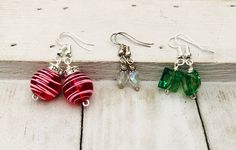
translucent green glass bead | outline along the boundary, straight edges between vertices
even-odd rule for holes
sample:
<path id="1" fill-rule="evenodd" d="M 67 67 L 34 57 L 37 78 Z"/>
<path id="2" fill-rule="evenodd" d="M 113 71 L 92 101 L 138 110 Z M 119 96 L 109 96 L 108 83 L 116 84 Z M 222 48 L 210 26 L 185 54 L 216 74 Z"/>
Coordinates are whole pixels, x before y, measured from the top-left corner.
<path id="1" fill-rule="evenodd" d="M 183 72 L 183 77 L 181 81 L 182 83 L 182 87 L 184 92 L 187 96 L 191 96 L 197 93 L 198 89 L 199 88 L 201 84 L 201 80 L 200 76 L 196 70 L 194 70 L 190 73 L 186 72 Z"/>
<path id="2" fill-rule="evenodd" d="M 160 88 L 165 89 L 170 91 L 175 92 L 177 91 L 179 87 L 181 82 L 182 74 L 180 71 L 176 71 L 172 69 L 170 69 L 166 67 L 165 67 L 162 75 L 159 81 L 158 86 Z"/>

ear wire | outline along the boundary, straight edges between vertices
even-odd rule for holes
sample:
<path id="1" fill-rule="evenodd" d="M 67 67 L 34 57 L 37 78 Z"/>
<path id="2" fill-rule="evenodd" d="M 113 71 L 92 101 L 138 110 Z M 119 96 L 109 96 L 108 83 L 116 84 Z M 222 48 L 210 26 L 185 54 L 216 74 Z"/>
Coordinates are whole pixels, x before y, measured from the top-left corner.
<path id="1" fill-rule="evenodd" d="M 61 41 L 63 38 L 67 37 L 71 39 L 81 48 L 85 50 L 89 51 L 91 50 L 87 48 L 82 46 L 81 43 L 88 46 L 94 46 L 94 44 L 89 43 L 85 42 L 80 39 L 79 38 L 78 36 L 69 32 L 62 32 L 59 36 L 59 37 L 56 41 L 56 43 L 60 46 L 62 46 L 66 44 L 62 44 Z"/>
<path id="2" fill-rule="evenodd" d="M 124 32 L 119 32 L 117 33 L 113 33 L 110 38 L 111 42 L 117 45 L 122 45 L 121 43 L 117 42 L 117 36 L 120 35 L 126 38 L 133 43 L 141 46 L 148 47 L 152 47 L 150 46 L 155 44 L 153 43 L 151 43 L 143 42 L 139 40 L 138 40 L 132 36 Z"/>

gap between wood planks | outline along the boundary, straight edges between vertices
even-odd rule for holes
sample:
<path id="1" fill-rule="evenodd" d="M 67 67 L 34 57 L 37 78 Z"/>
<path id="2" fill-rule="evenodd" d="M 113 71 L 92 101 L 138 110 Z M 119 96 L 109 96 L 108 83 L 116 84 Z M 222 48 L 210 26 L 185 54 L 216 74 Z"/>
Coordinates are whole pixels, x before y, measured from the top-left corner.
<path id="1" fill-rule="evenodd" d="M 202 127 L 205 139 L 206 145 L 208 150 L 212 150 L 210 148 L 209 140 L 208 139 L 207 132 L 205 127 L 204 120 L 203 120 L 201 112 L 198 101 L 198 98 L 195 99 L 195 105 L 196 103 L 197 110 L 199 117 Z M 81 115 L 81 119 L 80 134 L 80 145 L 79 143 L 80 147 L 80 150 L 83 150 L 83 133 L 84 117 L 84 107 L 82 104 Z"/>
<path id="2" fill-rule="evenodd" d="M 84 107 L 82 104 L 81 115 L 81 120 L 80 133 L 80 150 L 82 150 L 83 136 L 83 128 L 84 114 Z"/>
<path id="3" fill-rule="evenodd" d="M 207 147 L 208 150 L 212 150 L 210 148 L 210 146 L 207 134 L 204 122 L 202 116 L 198 101 L 198 98 L 196 98 L 195 101 L 196 107 L 197 105 L 197 110 L 199 117 L 202 127 L 204 134 L 205 140 Z"/>

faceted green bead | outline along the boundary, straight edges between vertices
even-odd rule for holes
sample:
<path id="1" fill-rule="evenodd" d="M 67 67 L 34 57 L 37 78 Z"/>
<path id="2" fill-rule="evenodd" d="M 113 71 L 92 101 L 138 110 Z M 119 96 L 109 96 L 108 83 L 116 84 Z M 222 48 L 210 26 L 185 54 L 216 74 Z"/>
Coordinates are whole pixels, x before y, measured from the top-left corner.
<path id="1" fill-rule="evenodd" d="M 182 87 L 184 92 L 187 96 L 191 96 L 197 93 L 198 89 L 199 88 L 201 84 L 201 80 L 200 76 L 196 70 L 194 70 L 190 73 L 186 72 L 183 72 L 183 77 L 181 81 L 182 83 Z"/>
<path id="2" fill-rule="evenodd" d="M 160 88 L 165 89 L 170 91 L 175 92 L 177 91 L 180 85 L 182 76 L 182 72 L 173 70 L 174 69 L 170 69 L 166 67 L 165 67 L 162 75 L 159 81 L 158 86 Z"/>

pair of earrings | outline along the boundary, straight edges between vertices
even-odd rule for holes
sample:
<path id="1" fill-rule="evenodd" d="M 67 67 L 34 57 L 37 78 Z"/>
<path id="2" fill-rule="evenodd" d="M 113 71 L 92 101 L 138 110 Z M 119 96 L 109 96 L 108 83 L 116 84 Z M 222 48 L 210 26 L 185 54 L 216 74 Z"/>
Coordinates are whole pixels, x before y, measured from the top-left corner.
<path id="1" fill-rule="evenodd" d="M 116 33 L 113 33 L 110 38 L 111 42 L 119 46 L 118 55 L 120 59 L 119 61 L 120 63 L 120 69 L 117 75 L 118 87 L 121 89 L 123 89 L 127 83 L 131 83 L 129 84 L 137 91 L 141 90 L 140 89 L 140 84 L 139 86 L 140 81 L 139 78 L 139 74 L 136 70 L 136 66 L 134 61 L 131 57 L 131 54 L 130 47 L 124 44 L 117 42 L 117 37 L 118 35 L 122 36 L 126 38 L 132 42 L 138 45 L 146 47 L 150 47 L 155 44 L 153 43 L 149 43 L 140 41 L 135 38 L 124 32 L 120 32 Z"/>
<path id="2" fill-rule="evenodd" d="M 197 91 L 201 84 L 201 79 L 199 74 L 193 67 L 193 61 L 191 55 L 190 48 L 187 44 L 190 44 L 196 47 L 200 50 L 205 52 L 214 53 L 214 52 L 206 49 L 202 47 L 188 37 L 182 34 L 179 34 L 174 37 L 170 38 L 169 42 L 169 46 L 172 48 L 177 49 L 178 55 L 176 62 L 174 63 L 174 67 L 172 68 L 165 67 L 161 77 L 158 84 L 158 87 L 165 90 L 166 94 L 168 94 L 170 90 L 172 92 L 177 92 L 181 85 L 186 96 L 188 96 L 192 99 L 196 99 L 197 95 Z M 137 91 L 140 89 L 139 83 L 139 79 L 134 62 L 130 57 L 131 57 L 130 47 L 126 45 L 117 42 L 117 36 L 120 35 L 125 37 L 129 40 L 139 45 L 147 47 L 151 47 L 152 43 L 142 42 L 127 34 L 123 32 L 119 32 L 111 35 L 110 39 L 114 44 L 119 45 L 118 55 L 120 58 L 120 70 L 117 76 L 118 87 L 122 89 L 127 84 L 128 80 L 132 87 Z M 185 42 L 186 44 L 181 44 L 179 41 Z M 175 44 L 170 44 L 173 40 Z"/>
<path id="3" fill-rule="evenodd" d="M 176 49 L 178 54 L 177 59 L 174 64 L 173 68 L 171 68 L 165 67 L 164 69 L 161 77 L 158 84 L 158 87 L 165 90 L 166 94 L 168 94 L 170 90 L 172 92 L 177 92 L 181 85 L 185 95 L 189 97 L 194 100 L 197 98 L 197 92 L 201 84 L 201 78 L 199 74 L 193 67 L 194 62 L 193 61 L 191 56 L 190 47 L 186 44 L 182 44 L 178 41 L 181 41 L 192 45 L 198 48 L 199 50 L 210 53 L 214 53 L 215 52 L 205 49 L 192 40 L 188 37 L 182 34 L 179 34 L 174 37 L 172 37 L 169 41 L 169 46 L 172 48 Z M 174 44 L 171 44 L 172 41 L 174 41 Z"/>
<path id="4" fill-rule="evenodd" d="M 77 104 L 81 104 L 84 106 L 89 106 L 89 99 L 93 93 L 93 83 L 91 79 L 85 74 L 80 71 L 78 66 L 71 66 L 72 60 L 71 49 L 71 45 L 65 44 L 61 44 L 60 40 L 64 37 L 68 37 L 72 39 L 78 46 L 86 50 L 89 50 L 79 44 L 80 43 L 91 46 L 93 46 L 92 44 L 86 43 L 82 41 L 76 36 L 67 32 L 60 33 L 59 40 L 56 41 L 60 48 L 57 54 L 56 63 L 49 63 L 49 67 L 40 70 L 35 73 L 32 78 L 30 82 L 30 87 L 33 94 L 32 97 L 35 100 L 40 99 L 44 101 L 48 101 L 52 100 L 60 94 L 62 90 L 65 97 L 70 103 Z M 64 69 L 60 68 L 63 62 L 67 67 Z"/>

